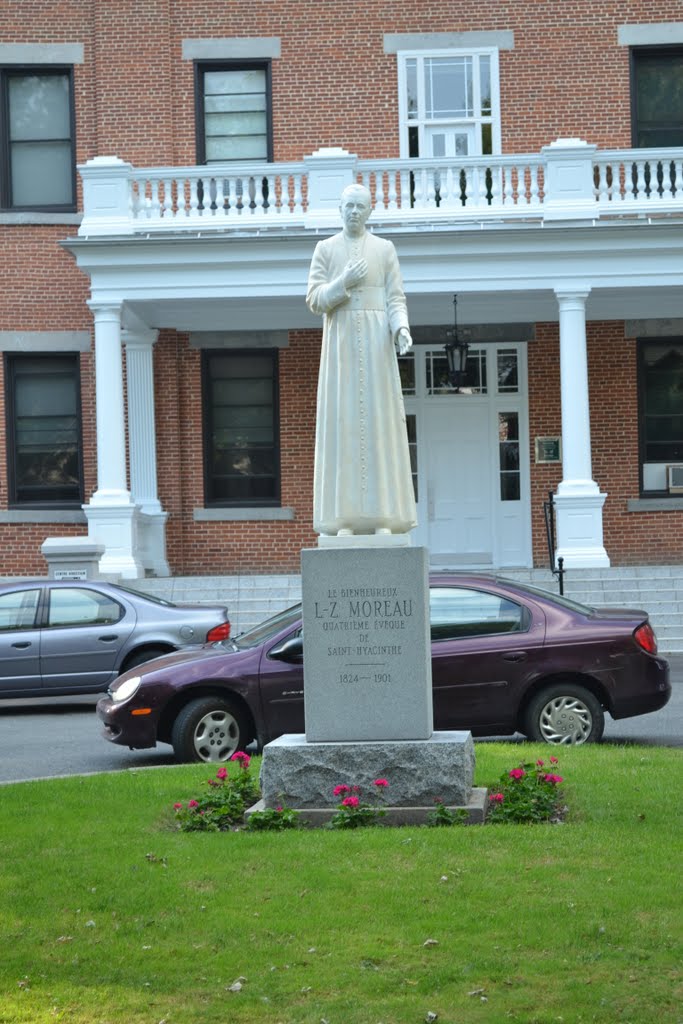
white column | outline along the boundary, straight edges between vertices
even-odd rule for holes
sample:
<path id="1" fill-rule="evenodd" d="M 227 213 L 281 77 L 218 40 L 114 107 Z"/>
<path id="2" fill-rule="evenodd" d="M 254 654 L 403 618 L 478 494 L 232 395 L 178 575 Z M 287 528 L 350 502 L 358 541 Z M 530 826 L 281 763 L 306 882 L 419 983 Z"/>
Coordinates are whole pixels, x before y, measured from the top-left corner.
<path id="1" fill-rule="evenodd" d="M 121 306 L 90 303 L 95 323 L 96 430 L 97 434 L 97 487 L 88 504 L 83 506 L 88 522 L 88 535 L 94 542 L 104 544 L 105 551 L 100 561 L 100 572 L 104 575 L 134 578 L 144 574 L 137 552 L 137 508 L 127 487 L 121 328 Z"/>
<path id="2" fill-rule="evenodd" d="M 566 568 L 602 567 L 610 564 L 603 543 L 602 511 L 606 497 L 592 478 L 588 374 L 586 332 L 586 300 L 590 290 L 556 290 L 559 305 L 563 480 L 559 483 L 555 499 L 557 523 L 557 558 L 562 557 Z"/>
<path id="3" fill-rule="evenodd" d="M 158 500 L 153 358 L 153 346 L 157 338 L 157 331 L 141 333 L 124 330 L 123 335 L 126 353 L 130 482 L 133 499 L 140 508 L 139 526 L 140 558 L 145 569 L 159 576 L 169 575 L 169 569 L 166 557 L 165 528 L 167 516 Z"/>

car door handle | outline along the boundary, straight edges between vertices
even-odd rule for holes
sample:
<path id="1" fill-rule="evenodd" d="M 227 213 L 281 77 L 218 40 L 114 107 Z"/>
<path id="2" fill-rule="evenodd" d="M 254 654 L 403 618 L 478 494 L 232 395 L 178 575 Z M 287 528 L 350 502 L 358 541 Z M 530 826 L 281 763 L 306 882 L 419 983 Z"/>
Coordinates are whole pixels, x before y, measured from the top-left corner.
<path id="1" fill-rule="evenodd" d="M 528 654 L 524 651 L 519 651 L 517 652 L 509 652 L 503 655 L 503 660 L 514 662 L 519 662 L 525 660 Z"/>
<path id="2" fill-rule="evenodd" d="M 110 643 L 118 640 L 118 635 L 114 634 L 104 635 L 99 637 L 98 639 L 103 642 Z"/>
<path id="3" fill-rule="evenodd" d="M 11 646 L 18 649 L 26 649 L 31 646 L 31 642 L 26 641 L 24 642 L 20 642 L 12 643 Z"/>

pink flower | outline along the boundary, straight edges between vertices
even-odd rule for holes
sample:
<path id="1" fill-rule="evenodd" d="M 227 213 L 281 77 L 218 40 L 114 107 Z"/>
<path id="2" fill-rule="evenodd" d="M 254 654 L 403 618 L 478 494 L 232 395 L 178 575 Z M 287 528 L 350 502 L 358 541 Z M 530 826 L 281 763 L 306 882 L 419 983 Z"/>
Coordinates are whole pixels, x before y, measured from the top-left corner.
<path id="1" fill-rule="evenodd" d="M 357 807 L 359 803 L 359 798 L 355 796 L 349 796 L 342 801 L 342 805 L 346 807 Z"/>
<path id="2" fill-rule="evenodd" d="M 176 812 L 183 809 L 183 804 L 179 802 L 175 802 L 177 803 L 174 803 L 173 808 Z"/>
<path id="3" fill-rule="evenodd" d="M 489 801 L 497 803 L 502 803 L 504 799 L 504 795 L 501 792 L 489 795 Z"/>
<path id="4" fill-rule="evenodd" d="M 333 791 L 333 796 L 338 796 L 344 793 L 350 792 L 350 788 L 346 785 L 342 784 L 336 786 Z"/>
<path id="5" fill-rule="evenodd" d="M 553 774 L 548 773 L 543 776 L 544 781 L 555 785 L 563 782 L 563 777 Z"/>
<path id="6" fill-rule="evenodd" d="M 545 762 L 541 759 L 539 759 L 536 761 L 536 765 L 539 767 L 543 767 Z"/>
<path id="7" fill-rule="evenodd" d="M 277 812 L 281 812 L 283 811 L 283 807 L 280 805 L 279 805 L 275 807 L 276 811 Z"/>
<path id="8" fill-rule="evenodd" d="M 199 806 L 197 801 L 193 799 L 188 802 L 188 808 L 192 809 L 197 807 Z"/>
<path id="9" fill-rule="evenodd" d="M 355 785 L 351 787 L 351 791 L 355 793 L 359 793 L 361 792 L 361 788 L 359 786 Z"/>
<path id="10" fill-rule="evenodd" d="M 514 779 L 519 780 L 525 776 L 526 772 L 521 768 L 516 768 L 509 771 L 509 777 Z"/>
<path id="11" fill-rule="evenodd" d="M 241 769 L 248 769 L 250 762 L 250 757 L 245 753 L 241 751 L 237 751 L 230 759 L 232 761 L 239 761 Z"/>
<path id="12" fill-rule="evenodd" d="M 224 767 L 222 767 L 217 770 L 216 777 L 222 780 L 226 779 L 227 775 L 227 769 Z"/>
<path id="13" fill-rule="evenodd" d="M 553 764 L 557 764 L 558 762 L 558 758 L 554 756 L 551 756 L 550 758 L 550 762 Z"/>
<path id="14" fill-rule="evenodd" d="M 389 785 L 388 780 L 383 778 L 378 779 L 374 780 L 373 785 L 377 787 L 385 788 Z"/>

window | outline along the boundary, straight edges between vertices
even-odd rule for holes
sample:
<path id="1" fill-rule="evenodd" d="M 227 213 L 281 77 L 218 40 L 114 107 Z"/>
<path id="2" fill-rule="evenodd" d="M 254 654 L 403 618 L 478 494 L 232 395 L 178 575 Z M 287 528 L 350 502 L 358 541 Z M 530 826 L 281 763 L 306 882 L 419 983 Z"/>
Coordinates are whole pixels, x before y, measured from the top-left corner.
<path id="1" fill-rule="evenodd" d="M 208 505 L 227 506 L 278 506 L 280 501 L 278 404 L 278 363 L 277 350 L 244 350 L 231 352 L 217 351 L 205 352 L 203 366 L 203 396 L 205 415 L 205 500 Z"/>
<path id="2" fill-rule="evenodd" d="M 503 633 L 520 632 L 528 629 L 529 617 L 527 610 L 506 598 L 495 594 L 458 587 L 431 587 L 430 592 L 430 607 L 431 637 L 433 641 L 446 640 Z"/>
<path id="3" fill-rule="evenodd" d="M 68 69 L 46 69 L 42 67 L 34 69 L 0 68 L 0 151 L 3 157 L 0 172 L 0 204 L 4 209 L 58 211 L 75 210 L 75 170 L 72 72 Z"/>
<path id="4" fill-rule="evenodd" d="M 18 591 L 0 595 L 0 631 L 30 628 L 34 628 L 40 590 L 32 590 Z"/>
<path id="5" fill-rule="evenodd" d="M 640 442 L 640 456 L 642 468 L 642 492 L 668 492 L 669 484 L 667 466 L 674 464 L 683 464 L 683 339 L 649 339 L 638 341 L 639 382 Z"/>
<path id="6" fill-rule="evenodd" d="M 111 625 L 123 618 L 124 610 L 114 599 L 87 589 L 75 588 L 55 588 L 50 591 L 48 623 L 49 627 L 85 625 Z"/>
<path id="7" fill-rule="evenodd" d="M 405 53 L 399 54 L 399 99 L 401 111 L 401 148 L 403 157 L 465 157 L 501 152 L 498 73 L 498 51 L 494 49 L 464 52 L 456 51 Z"/>
<path id="8" fill-rule="evenodd" d="M 229 161 L 271 161 L 272 157 L 270 62 L 250 62 L 245 63 L 195 64 L 197 108 L 198 162 L 204 164 Z"/>
<path id="9" fill-rule="evenodd" d="M 500 412 L 498 416 L 499 455 L 500 501 L 520 501 L 520 452 L 519 429 L 519 414 L 515 412 Z"/>
<path id="10" fill-rule="evenodd" d="M 683 146 L 683 47 L 660 46 L 648 48 L 635 48 L 631 50 L 632 74 L 632 144 L 639 148 L 649 148 L 669 146 Z"/>
<path id="11" fill-rule="evenodd" d="M 24 356 L 6 355 L 6 381 L 9 496 L 10 505 L 76 505 L 82 502 L 82 468 L 79 363 L 77 355 Z"/>

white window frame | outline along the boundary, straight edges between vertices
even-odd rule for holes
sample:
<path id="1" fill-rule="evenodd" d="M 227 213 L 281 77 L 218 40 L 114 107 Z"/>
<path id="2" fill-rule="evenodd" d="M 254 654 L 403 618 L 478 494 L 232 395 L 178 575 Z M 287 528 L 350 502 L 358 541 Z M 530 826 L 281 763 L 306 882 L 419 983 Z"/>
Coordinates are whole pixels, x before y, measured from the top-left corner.
<path id="1" fill-rule="evenodd" d="M 467 57 L 476 58 L 477 72 L 473 76 L 475 98 L 479 101 L 480 79 L 478 72 L 478 57 L 489 57 L 491 62 L 491 95 L 492 155 L 498 155 L 502 152 L 499 63 L 499 47 L 470 47 L 428 50 L 402 50 L 397 52 L 398 72 L 399 121 L 400 154 L 402 158 L 409 158 L 409 126 L 418 126 L 421 157 L 425 158 L 424 133 L 426 125 L 473 125 L 477 127 L 476 138 L 481 141 L 481 124 L 488 121 L 488 114 L 485 118 L 479 113 L 471 118 L 435 120 L 424 118 L 424 58 L 448 58 Z M 408 59 L 417 59 L 418 113 L 422 110 L 422 115 L 413 121 L 408 121 L 408 104 L 406 63 Z M 478 152 L 472 152 L 471 156 L 483 155 Z"/>

